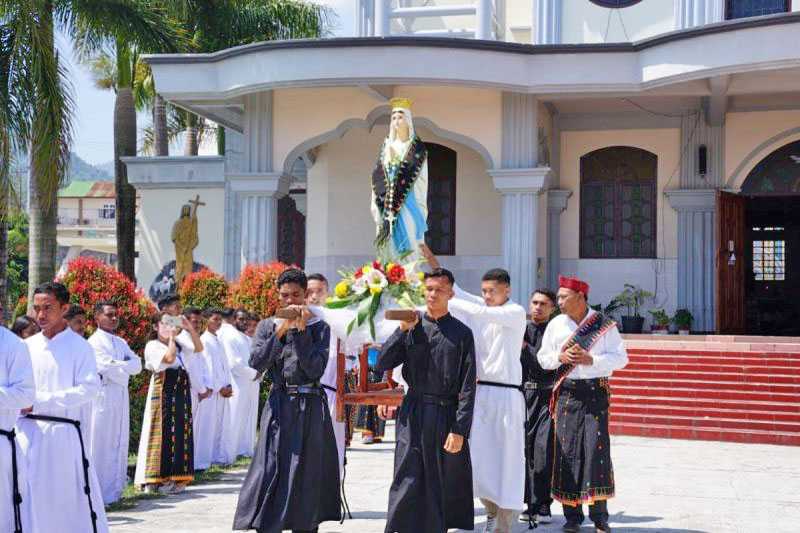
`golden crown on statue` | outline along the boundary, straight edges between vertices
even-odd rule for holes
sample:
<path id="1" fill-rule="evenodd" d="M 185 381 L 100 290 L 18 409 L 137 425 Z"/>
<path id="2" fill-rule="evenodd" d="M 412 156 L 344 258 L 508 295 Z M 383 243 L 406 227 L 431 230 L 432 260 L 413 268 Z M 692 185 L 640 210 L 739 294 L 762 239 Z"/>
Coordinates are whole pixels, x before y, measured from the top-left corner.
<path id="1" fill-rule="evenodd" d="M 403 109 L 410 110 L 413 102 L 411 99 L 405 98 L 392 98 L 389 102 L 392 109 Z"/>

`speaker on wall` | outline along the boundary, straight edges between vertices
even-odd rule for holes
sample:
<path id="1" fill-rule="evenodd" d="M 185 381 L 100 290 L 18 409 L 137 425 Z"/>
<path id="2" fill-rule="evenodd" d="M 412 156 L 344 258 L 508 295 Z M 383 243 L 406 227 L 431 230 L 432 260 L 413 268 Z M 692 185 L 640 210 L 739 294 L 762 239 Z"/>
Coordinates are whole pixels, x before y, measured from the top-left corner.
<path id="1" fill-rule="evenodd" d="M 708 150 L 705 145 L 700 145 L 698 148 L 698 172 L 701 176 L 705 176 L 707 173 L 707 162 Z"/>

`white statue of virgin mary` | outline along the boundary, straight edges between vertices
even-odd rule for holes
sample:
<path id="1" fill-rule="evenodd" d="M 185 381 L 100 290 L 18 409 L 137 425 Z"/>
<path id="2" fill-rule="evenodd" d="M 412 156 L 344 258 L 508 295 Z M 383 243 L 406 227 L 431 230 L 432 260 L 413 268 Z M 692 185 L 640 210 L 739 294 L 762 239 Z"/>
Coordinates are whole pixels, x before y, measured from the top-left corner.
<path id="1" fill-rule="evenodd" d="M 393 98 L 390 102 L 392 108 L 389 133 L 382 146 L 377 163 L 372 175 L 371 213 L 376 224 L 376 247 L 380 256 L 389 259 L 398 259 L 410 253 L 417 253 L 419 244 L 423 243 L 427 229 L 427 197 L 428 193 L 427 152 L 424 142 L 415 134 L 409 99 Z"/>

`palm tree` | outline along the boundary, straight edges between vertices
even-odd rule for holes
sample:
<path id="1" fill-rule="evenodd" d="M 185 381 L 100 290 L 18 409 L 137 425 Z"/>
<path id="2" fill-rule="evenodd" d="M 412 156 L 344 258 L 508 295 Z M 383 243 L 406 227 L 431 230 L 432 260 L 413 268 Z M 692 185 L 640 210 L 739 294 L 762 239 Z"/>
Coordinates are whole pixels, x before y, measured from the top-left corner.
<path id="1" fill-rule="evenodd" d="M 53 278 L 56 266 L 57 192 L 67 170 L 72 134 L 73 105 L 66 73 L 55 48 L 54 33 L 56 25 L 86 50 L 95 50 L 113 43 L 118 39 L 152 49 L 165 49 L 174 45 L 175 30 L 165 31 L 164 17 L 153 0 L 0 0 L 0 22 L 13 39 L 8 61 L 10 77 L 17 79 L 24 73 L 29 76 L 29 84 L 8 84 L 10 100 L 18 99 L 23 102 L 26 114 L 20 127 L 20 137 L 29 147 L 31 174 L 30 192 L 32 202 L 30 216 L 30 293 L 36 285 Z"/>
<path id="2" fill-rule="evenodd" d="M 315 3 L 299 0 L 166 0 L 172 15 L 179 21 L 189 40 L 192 51 L 207 53 L 254 42 L 270 40 L 320 37 L 325 30 L 329 13 L 326 8 Z M 183 110 L 184 136 L 184 155 L 196 156 L 201 142 L 200 136 L 203 132 L 202 118 Z M 166 114 L 154 114 L 153 141 L 163 139 L 163 133 L 169 134 Z M 224 137 L 224 129 L 220 127 L 217 133 Z M 156 155 L 161 155 L 156 142 Z"/>

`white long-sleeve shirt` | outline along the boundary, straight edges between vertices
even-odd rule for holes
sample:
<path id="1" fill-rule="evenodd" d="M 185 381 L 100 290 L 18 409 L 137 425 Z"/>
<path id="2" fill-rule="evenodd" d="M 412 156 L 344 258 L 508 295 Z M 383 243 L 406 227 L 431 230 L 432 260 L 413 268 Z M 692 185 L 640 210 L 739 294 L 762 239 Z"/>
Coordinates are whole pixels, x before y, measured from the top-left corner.
<path id="1" fill-rule="evenodd" d="M 22 409 L 32 406 L 35 398 L 35 393 L 33 373 L 31 362 L 27 347 L 19 338 L 6 328 L 0 326 L 0 429 L 9 430 L 13 427 Z"/>
<path id="2" fill-rule="evenodd" d="M 613 327 L 601 336 L 588 351 L 593 359 L 592 365 L 577 365 L 566 378 L 573 380 L 591 379 L 611 376 L 614 371 L 625 367 L 628 362 L 628 357 L 620 334 L 617 328 Z M 580 325 L 563 313 L 551 320 L 548 325 L 543 336 L 541 347 L 537 355 L 539 362 L 544 369 L 552 370 L 562 366 L 558 358 L 564 345 Z M 590 309 L 581 324 L 597 312 Z"/>
<path id="3" fill-rule="evenodd" d="M 204 346 L 203 359 L 210 377 L 210 387 L 216 392 L 228 385 L 232 385 L 232 378 L 223 346 L 220 340 L 215 334 L 205 331 L 201 336 L 201 340 Z"/>
<path id="4" fill-rule="evenodd" d="M 142 363 L 140 357 L 132 351 L 125 340 L 115 335 L 98 328 L 87 341 L 94 349 L 97 371 L 104 383 L 110 382 L 127 388 L 129 376 L 138 374 L 142 369 Z"/>

